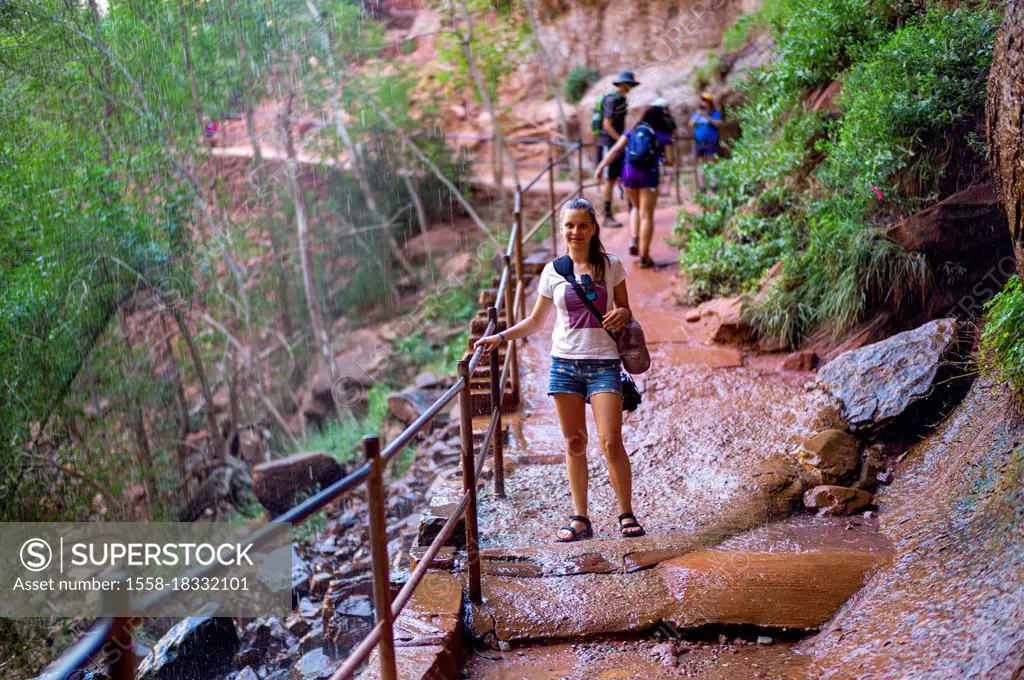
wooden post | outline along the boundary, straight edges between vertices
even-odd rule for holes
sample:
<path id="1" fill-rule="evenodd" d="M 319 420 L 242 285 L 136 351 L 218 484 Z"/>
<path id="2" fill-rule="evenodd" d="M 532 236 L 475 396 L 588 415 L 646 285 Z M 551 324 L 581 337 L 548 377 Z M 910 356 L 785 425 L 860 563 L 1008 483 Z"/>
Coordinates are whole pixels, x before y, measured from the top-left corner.
<path id="1" fill-rule="evenodd" d="M 514 326 L 516 322 L 516 315 L 514 307 L 514 295 L 515 281 L 510 256 L 506 253 L 503 257 L 505 266 L 509 271 L 510 276 L 505 289 L 505 302 L 504 307 L 505 311 L 507 328 Z M 506 352 L 510 353 L 510 373 L 514 400 L 518 403 L 520 392 L 520 378 L 518 368 L 517 346 L 519 341 L 513 340 L 508 342 Z"/>
<path id="2" fill-rule="evenodd" d="M 377 622 L 385 621 L 378 647 L 380 677 L 384 680 L 396 680 L 397 674 L 394 644 L 387 543 L 383 478 L 383 465 L 379 456 L 380 450 L 379 438 L 369 435 L 363 438 L 364 456 L 370 467 L 367 483 L 367 496 L 369 515 L 369 535 L 373 581 L 373 596 Z"/>
<path id="3" fill-rule="evenodd" d="M 525 277 L 523 261 L 523 226 L 521 196 L 517 188 L 514 219 L 516 227 L 515 232 L 515 240 L 514 250 L 516 278 L 517 284 L 523 287 L 524 293 L 520 298 L 518 306 L 516 311 L 518 320 L 525 318 Z"/>
<path id="4" fill-rule="evenodd" d="M 682 169 L 681 158 L 681 151 L 678 143 L 679 139 L 677 131 L 673 130 L 673 144 L 674 166 L 673 170 L 674 174 L 674 179 L 676 199 L 676 204 L 681 204 L 681 191 L 680 178 Z"/>
<path id="5" fill-rule="evenodd" d="M 115 590 L 103 592 L 102 600 L 106 614 L 112 617 L 113 625 L 104 653 L 108 660 L 108 672 L 111 680 L 135 680 L 137 660 L 135 656 L 133 638 L 135 623 L 141 621 L 136 617 L 127 616 L 131 592 L 127 588 L 127 574 L 121 570 L 108 575 L 109 580 L 119 582 L 119 587 Z"/>
<path id="6" fill-rule="evenodd" d="M 478 603 L 482 601 L 477 514 L 477 504 L 472 421 L 472 398 L 470 386 L 469 359 L 460 359 L 458 363 L 458 373 L 465 383 L 460 393 L 460 422 L 462 453 L 461 457 L 463 477 L 463 489 L 469 496 L 465 519 L 467 561 L 469 572 L 469 597 L 472 602 Z"/>
<path id="7" fill-rule="evenodd" d="M 576 193 L 578 197 L 583 197 L 583 145 L 581 141 L 577 145 L 577 165 L 578 187 Z"/>
<path id="8" fill-rule="evenodd" d="M 492 351 L 490 355 L 490 382 L 492 415 L 497 409 L 497 420 L 492 442 L 494 481 L 494 491 L 496 496 L 505 497 L 504 483 L 501 403 L 504 391 L 504 386 L 501 382 L 501 369 L 497 351 Z M 495 332 L 497 332 L 499 320 L 497 309 L 494 305 L 488 308 L 488 320 L 494 324 Z M 482 450 L 481 455 L 486 455 Z"/>
<path id="9" fill-rule="evenodd" d="M 551 230 L 551 246 L 552 258 L 557 257 L 557 231 L 555 211 L 556 204 L 555 189 L 555 172 L 554 161 L 551 152 L 549 148 L 548 162 L 549 168 L 549 194 L 550 214 L 549 223 Z"/>

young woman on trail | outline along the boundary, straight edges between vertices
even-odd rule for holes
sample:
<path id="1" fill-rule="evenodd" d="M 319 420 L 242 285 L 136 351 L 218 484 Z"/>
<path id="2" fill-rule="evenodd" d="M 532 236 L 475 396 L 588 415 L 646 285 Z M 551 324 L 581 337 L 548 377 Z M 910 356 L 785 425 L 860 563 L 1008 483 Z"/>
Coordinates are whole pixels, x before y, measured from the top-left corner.
<path id="1" fill-rule="evenodd" d="M 598 165 L 595 174 L 599 178 L 605 167 L 621 154 L 626 153 L 621 181 L 632 207 L 630 214 L 630 225 L 632 238 L 629 250 L 631 255 L 640 255 L 640 268 L 649 268 L 655 265 L 649 254 L 653 237 L 654 213 L 657 201 L 660 176 L 659 169 L 660 164 L 670 166 L 674 164 L 674 157 L 672 132 L 674 123 L 668 111 L 668 102 L 659 98 L 644 113 L 639 124 L 621 136 Z"/>
<path id="2" fill-rule="evenodd" d="M 541 274 L 536 302 L 531 315 L 503 332 L 482 337 L 474 344 L 488 354 L 504 341 L 524 338 L 540 330 L 553 306 L 557 311 L 555 326 L 553 330 L 548 394 L 553 396 L 557 415 L 566 444 L 566 464 L 575 513 L 568 524 L 559 530 L 558 540 L 564 542 L 593 537 L 588 511 L 588 470 L 586 457 L 588 442 L 585 404 L 590 403 L 620 510 L 619 529 L 624 537 L 643 536 L 644 531 L 632 513 L 632 479 L 630 463 L 622 442 L 622 389 L 620 381 L 620 354 L 608 331 L 618 332 L 632 320 L 625 281 L 625 269 L 617 257 L 606 254 L 600 240 L 595 208 L 587 199 L 577 198 L 566 202 L 559 214 L 559 223 L 580 289 L 603 316 L 600 322 L 568 281 L 557 273 L 552 263 L 547 264 Z"/>

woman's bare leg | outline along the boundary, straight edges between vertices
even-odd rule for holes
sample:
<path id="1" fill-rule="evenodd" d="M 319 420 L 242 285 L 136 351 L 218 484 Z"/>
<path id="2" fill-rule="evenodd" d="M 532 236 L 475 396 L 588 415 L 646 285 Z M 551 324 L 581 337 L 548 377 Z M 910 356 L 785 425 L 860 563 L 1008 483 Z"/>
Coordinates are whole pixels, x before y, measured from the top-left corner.
<path id="1" fill-rule="evenodd" d="M 598 431 L 601 445 L 608 467 L 610 480 L 614 489 L 621 513 L 632 513 L 632 483 L 631 466 L 622 441 L 622 398 L 617 394 L 608 392 L 595 394 L 591 398 L 591 405 Z"/>
<path id="2" fill-rule="evenodd" d="M 583 397 L 577 394 L 561 393 L 554 396 L 556 412 L 566 444 L 566 465 L 575 514 L 584 516 L 588 516 L 588 491 L 589 475 L 586 456 L 588 441 L 585 414 L 585 402 Z M 558 537 L 571 540 L 572 536 L 568 531 L 560 530 Z M 578 521 L 571 524 L 578 532 L 586 528 L 584 524 Z"/>
<path id="3" fill-rule="evenodd" d="M 640 232 L 641 215 L 640 208 L 640 190 L 626 188 L 625 191 L 631 206 L 629 218 L 631 235 L 633 239 L 638 239 Z"/>
<path id="4" fill-rule="evenodd" d="M 648 257 L 653 236 L 654 224 L 654 213 L 658 197 L 658 188 L 640 190 L 639 202 L 640 208 L 640 222 L 641 226 L 639 247 L 641 256 Z"/>

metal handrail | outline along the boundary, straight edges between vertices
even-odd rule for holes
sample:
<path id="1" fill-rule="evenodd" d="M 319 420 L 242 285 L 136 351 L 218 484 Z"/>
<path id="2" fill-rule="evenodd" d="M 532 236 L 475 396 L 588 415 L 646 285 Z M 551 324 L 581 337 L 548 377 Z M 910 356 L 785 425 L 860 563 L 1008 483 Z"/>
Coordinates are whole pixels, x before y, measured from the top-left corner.
<path id="1" fill-rule="evenodd" d="M 476 487 L 486 456 L 475 462 L 472 428 L 471 377 L 483 357 L 483 347 L 477 347 L 470 356 L 459 361 L 459 379 L 381 451 L 377 436 L 363 437 L 364 463 L 341 479 L 275 518 L 271 524 L 252 533 L 248 541 L 259 546 L 284 531 L 284 525 L 301 523 L 347 493 L 366 483 L 370 514 L 370 540 L 377 621 L 365 638 L 357 645 L 330 679 L 345 680 L 355 673 L 376 646 L 379 650 L 381 678 L 396 680 L 393 625 L 460 520 L 465 518 L 470 600 L 481 601 L 479 550 L 476 517 Z M 384 504 L 383 468 L 457 396 L 460 401 L 463 482 L 464 490 L 457 505 L 394 600 L 390 596 Z M 554 192 L 554 170 L 576 153 L 577 189 L 570 196 L 580 195 L 588 184 L 582 181 L 582 149 L 595 145 L 526 138 L 509 138 L 509 142 L 544 143 L 566 149 L 556 160 L 549 155 L 548 163 L 524 187 L 516 186 L 514 216 L 495 304 L 488 309 L 489 320 L 484 334 L 493 334 L 503 311 L 507 329 L 525 316 L 525 281 L 523 261 L 523 241 L 533 237 L 543 223 L 551 220 L 561 202 L 556 204 Z M 504 496 L 504 485 L 501 401 L 509 379 L 515 399 L 519 397 L 518 341 L 512 340 L 499 371 L 497 351 L 490 354 L 490 420 L 479 451 L 493 451 L 495 495 Z M 132 619 L 121 617 L 100 617 L 37 680 L 63 679 L 84 670 L 121 635 L 130 642 L 133 632 Z M 522 219 L 522 197 L 547 173 L 549 181 L 550 210 L 524 237 Z M 109 667 L 111 680 L 133 680 L 135 669 L 130 648 L 112 656 Z M 141 599 L 135 608 L 141 617 L 172 595 L 169 591 Z M 207 575 L 224 568 L 219 563 L 191 570 L 188 575 Z M 555 230 L 552 225 L 551 246 L 555 255 Z M 680 166 L 675 167 L 677 198 Z"/>

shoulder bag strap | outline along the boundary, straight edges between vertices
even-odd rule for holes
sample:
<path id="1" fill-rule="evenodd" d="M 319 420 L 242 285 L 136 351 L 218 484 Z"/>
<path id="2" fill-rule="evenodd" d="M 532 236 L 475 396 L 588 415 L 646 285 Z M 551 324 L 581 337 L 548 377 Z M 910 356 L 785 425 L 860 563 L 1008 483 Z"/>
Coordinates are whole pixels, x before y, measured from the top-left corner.
<path id="1" fill-rule="evenodd" d="M 570 256 L 566 255 L 556 259 L 553 263 L 553 267 L 555 271 L 565 279 L 568 284 L 572 286 L 577 296 L 587 307 L 594 316 L 601 324 L 603 329 L 603 317 L 592 302 L 588 299 L 585 292 L 575 278 L 573 262 Z M 616 336 L 605 328 L 606 331 L 613 340 L 617 342 Z"/>

